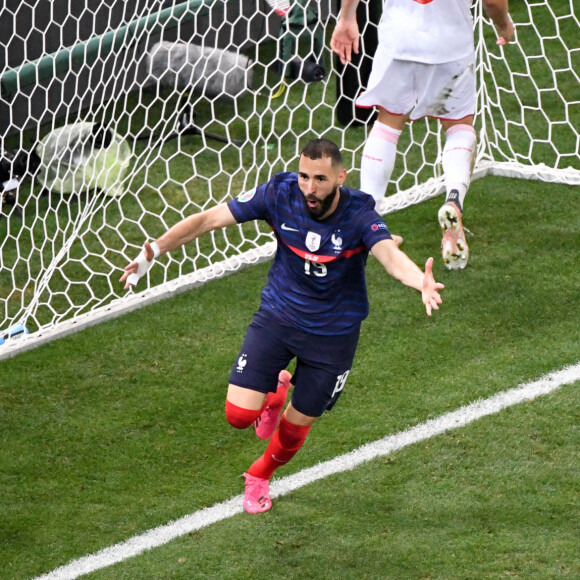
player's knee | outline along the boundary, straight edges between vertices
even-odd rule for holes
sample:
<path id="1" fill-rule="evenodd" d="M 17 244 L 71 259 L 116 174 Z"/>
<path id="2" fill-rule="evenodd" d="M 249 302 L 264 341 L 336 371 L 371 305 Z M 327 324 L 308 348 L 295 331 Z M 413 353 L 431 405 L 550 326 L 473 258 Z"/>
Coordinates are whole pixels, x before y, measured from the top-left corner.
<path id="1" fill-rule="evenodd" d="M 238 429 L 245 429 L 252 425 L 259 416 L 262 410 L 251 410 L 240 407 L 232 403 L 226 399 L 225 410 L 226 419 L 230 425 Z"/>

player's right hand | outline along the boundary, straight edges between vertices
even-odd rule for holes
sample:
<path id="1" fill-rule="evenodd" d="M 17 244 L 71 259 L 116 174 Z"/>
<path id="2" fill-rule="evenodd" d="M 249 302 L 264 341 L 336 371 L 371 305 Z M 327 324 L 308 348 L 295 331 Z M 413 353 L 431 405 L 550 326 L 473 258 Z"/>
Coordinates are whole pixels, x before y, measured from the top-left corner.
<path id="1" fill-rule="evenodd" d="M 505 46 L 511 42 L 515 33 L 515 28 L 513 22 L 508 17 L 508 21 L 506 25 L 502 27 L 496 27 L 498 36 L 496 44 L 500 46 Z"/>
<path id="2" fill-rule="evenodd" d="M 154 241 L 154 246 L 146 241 L 143 250 L 135 260 L 125 267 L 124 272 L 119 281 L 122 282 L 126 282 L 124 289 L 127 290 L 132 287 L 135 286 L 140 278 L 145 275 L 152 265 L 154 259 L 159 253 L 159 248 Z"/>
<path id="3" fill-rule="evenodd" d="M 352 61 L 352 52 L 359 54 L 359 30 L 356 20 L 350 21 L 339 19 L 331 37 L 330 47 L 339 57 L 343 66 Z"/>

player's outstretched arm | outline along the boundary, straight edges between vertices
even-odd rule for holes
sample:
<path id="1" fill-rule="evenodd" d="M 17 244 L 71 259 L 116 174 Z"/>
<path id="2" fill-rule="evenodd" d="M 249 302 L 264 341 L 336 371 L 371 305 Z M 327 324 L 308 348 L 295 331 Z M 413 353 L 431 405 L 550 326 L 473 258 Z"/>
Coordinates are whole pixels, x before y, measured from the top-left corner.
<path id="1" fill-rule="evenodd" d="M 125 283 L 125 289 L 135 285 L 138 281 L 151 267 L 155 258 L 162 254 L 188 243 L 207 232 L 237 223 L 228 206 L 225 202 L 206 211 L 191 215 L 177 223 L 154 242 L 150 243 L 146 241 L 143 250 L 136 259 L 125 267 L 124 272 L 119 281 Z"/>
<path id="2" fill-rule="evenodd" d="M 392 240 L 382 240 L 373 246 L 371 250 L 372 254 L 376 257 L 390 275 L 400 281 L 404 284 L 421 292 L 423 303 L 425 304 L 427 315 L 431 316 L 433 310 L 438 310 L 442 300 L 438 290 L 444 289 L 444 285 L 435 281 L 432 273 L 433 259 L 432 257 L 427 260 L 424 273 L 406 254 L 399 249 L 397 244 Z"/>
<path id="3" fill-rule="evenodd" d="M 339 17 L 331 38 L 330 47 L 339 57 L 343 65 L 352 60 L 352 52 L 359 54 L 359 39 L 360 35 L 358 25 L 356 18 L 356 9 L 360 0 L 343 0 Z"/>

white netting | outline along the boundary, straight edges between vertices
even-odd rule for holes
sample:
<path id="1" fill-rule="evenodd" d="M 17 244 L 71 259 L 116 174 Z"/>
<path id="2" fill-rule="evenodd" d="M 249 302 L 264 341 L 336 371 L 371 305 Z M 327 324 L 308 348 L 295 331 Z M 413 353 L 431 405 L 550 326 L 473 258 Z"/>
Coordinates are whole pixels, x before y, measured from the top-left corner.
<path id="1" fill-rule="evenodd" d="M 533 1 L 516 4 L 517 11 L 513 15 L 516 23 L 517 43 L 502 51 L 488 50 L 490 40 L 489 27 L 480 27 L 480 105 L 482 128 L 487 145 L 485 153 L 487 158 L 497 163 L 497 174 L 508 175 L 519 164 L 524 165 L 521 176 L 574 184 L 579 184 L 580 111 L 580 9 L 576 1 L 565 2 Z"/>
<path id="2" fill-rule="evenodd" d="M 0 344 L 0 359 L 40 343 L 271 257 L 276 247 L 269 230 L 255 223 L 213 233 L 161 259 L 133 294 L 126 294 L 118 282 L 123 267 L 137 255 L 145 239 L 154 239 L 182 217 L 228 199 L 264 181 L 274 172 L 296 168 L 299 149 L 312 137 L 325 136 L 342 145 L 351 186 L 358 186 L 358 166 L 369 123 L 347 118 L 366 66 L 338 68 L 327 46 L 337 8 L 330 2 L 298 1 L 284 18 L 288 2 L 220 1 L 214 0 L 64 3 L 61 8 L 48 0 L 33 2 L 9 0 L 0 11 L 0 25 L 5 43 L 1 59 L 0 132 L 2 136 L 0 242 L 0 340 L 25 328 L 31 334 Z M 573 2 L 545 0 L 512 5 L 518 42 L 500 50 L 491 23 L 481 16 L 481 5 L 474 6 L 479 69 L 479 155 L 474 178 L 491 173 L 580 184 L 579 129 L 580 26 Z M 407 128 L 400 140 L 397 163 L 382 213 L 399 209 L 441 193 L 440 160 L 442 138 L 436 122 L 418 122 Z M 379 2 L 370 2 L 365 37 L 373 30 Z M 337 106 L 337 83 L 343 92 Z"/>

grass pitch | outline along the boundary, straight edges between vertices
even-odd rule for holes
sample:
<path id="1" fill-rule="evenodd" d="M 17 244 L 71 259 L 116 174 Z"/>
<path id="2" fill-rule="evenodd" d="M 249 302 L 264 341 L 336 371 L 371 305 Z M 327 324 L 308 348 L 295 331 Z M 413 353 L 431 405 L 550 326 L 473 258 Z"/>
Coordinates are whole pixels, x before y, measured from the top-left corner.
<path id="1" fill-rule="evenodd" d="M 246 327 L 257 305 L 269 264 L 261 265 L 0 363 L 0 423 L 0 509 L 2 513 L 0 567 L 4 580 L 30 578 L 244 491 L 242 473 L 265 448 L 251 433 L 232 430 L 222 417 L 226 383 Z M 277 499 L 271 512 L 254 517 L 242 514 L 90 576 L 96 579 L 271 578 L 390 578 L 394 579 L 535 578 L 577 578 L 580 574 L 577 544 L 580 511 L 577 467 L 579 463 L 578 382 L 545 397 L 480 420 L 467 427 L 412 446 L 343 475 L 334 476 Z M 490 177 L 473 183 L 466 204 L 465 224 L 473 231 L 470 265 L 464 272 L 445 272 L 439 258 L 434 275 L 445 284 L 443 308 L 428 319 L 418 294 L 389 278 L 371 258 L 367 271 L 372 314 L 365 323 L 354 367 L 339 404 L 314 427 L 302 451 L 276 475 L 282 477 L 355 448 L 579 361 L 580 328 L 577 312 L 580 282 L 577 258 L 580 205 L 576 188 Z M 405 236 L 404 249 L 420 264 L 438 251 L 437 199 L 386 217 L 390 229 Z"/>

